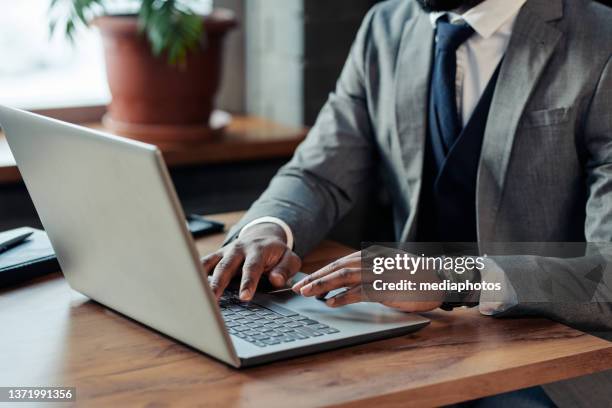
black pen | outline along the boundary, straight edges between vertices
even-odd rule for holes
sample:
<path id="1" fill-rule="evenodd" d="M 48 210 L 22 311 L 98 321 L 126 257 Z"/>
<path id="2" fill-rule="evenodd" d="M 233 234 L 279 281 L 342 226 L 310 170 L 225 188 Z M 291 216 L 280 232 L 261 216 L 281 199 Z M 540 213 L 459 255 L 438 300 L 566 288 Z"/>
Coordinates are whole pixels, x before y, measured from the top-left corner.
<path id="1" fill-rule="evenodd" d="M 29 237 L 33 234 L 33 231 L 29 231 L 23 232 L 23 229 L 17 229 L 19 230 L 10 231 L 1 235 L 0 238 L 0 254 L 14 247 L 19 245 L 25 241 Z M 2 235 L 8 235 L 8 238 L 3 238 Z"/>

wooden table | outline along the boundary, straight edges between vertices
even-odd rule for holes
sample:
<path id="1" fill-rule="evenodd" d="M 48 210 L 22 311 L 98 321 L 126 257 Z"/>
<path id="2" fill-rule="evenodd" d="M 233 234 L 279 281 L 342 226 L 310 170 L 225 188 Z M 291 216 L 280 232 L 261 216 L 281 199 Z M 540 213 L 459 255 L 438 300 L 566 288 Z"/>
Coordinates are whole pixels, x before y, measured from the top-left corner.
<path id="1" fill-rule="evenodd" d="M 297 407 L 353 405 L 358 406 L 428 406 L 446 404 L 573 377 L 612 368 L 612 344 L 545 319 L 498 320 L 481 316 L 474 310 L 428 313 L 432 325 L 411 335 L 243 370 L 233 369 L 116 314 L 72 291 L 58 274 L 24 286 L 0 293 L 0 386 L 22 386 L 63 385 L 77 387 L 77 404 L 85 407 L 134 406 Z M 305 270 L 310 271 L 352 250 L 327 241 L 305 260 Z M 197 246 L 203 254 L 215 249 L 221 243 L 222 235 L 199 239 Z M 234 223 L 241 214 L 235 213 L 213 217 L 228 224 Z"/>
<path id="2" fill-rule="evenodd" d="M 229 126 L 223 131 L 218 139 L 197 144 L 192 144 L 181 147 L 174 147 L 162 148 L 166 162 L 171 167 L 190 165 L 199 165 L 238 162 L 242 161 L 261 160 L 291 157 L 296 148 L 306 135 L 308 129 L 283 126 L 265 119 L 252 116 L 234 116 Z M 5 137 L 0 131 L 0 185 L 20 182 L 21 178 Z M 101 123 L 85 123 L 84 126 L 100 130 L 104 130 Z"/>

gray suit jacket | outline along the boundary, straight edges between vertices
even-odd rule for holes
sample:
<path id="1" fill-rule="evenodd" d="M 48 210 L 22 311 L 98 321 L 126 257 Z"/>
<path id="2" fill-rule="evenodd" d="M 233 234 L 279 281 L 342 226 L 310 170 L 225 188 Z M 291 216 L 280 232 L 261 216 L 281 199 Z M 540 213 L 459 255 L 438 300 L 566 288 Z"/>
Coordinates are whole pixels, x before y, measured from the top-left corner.
<path id="1" fill-rule="evenodd" d="M 587 0 L 529 0 L 520 12 L 501 69 L 485 132 L 477 182 L 477 217 L 479 242 L 564 242 L 575 241 L 612 242 L 612 10 Z M 422 183 L 429 76 L 432 62 L 433 30 L 427 15 L 412 0 L 390 0 L 375 6 L 364 21 L 338 83 L 309 135 L 290 162 L 279 171 L 267 190 L 230 234 L 230 239 L 248 222 L 262 216 L 273 215 L 285 220 L 295 233 L 295 250 L 300 256 L 312 249 L 351 208 L 356 198 L 374 174 L 381 173 L 393 202 L 396 239 L 407 242 L 414 239 L 419 216 L 418 205 Z M 612 315 L 609 304 L 574 306 L 520 303 L 509 314 L 536 314 L 604 331 L 612 330 Z M 612 375 L 600 375 L 605 384 L 596 385 L 594 377 L 550 388 L 550 395 L 561 404 L 581 405 L 581 395 L 593 396 L 612 390 Z M 529 272 L 522 263 L 521 268 L 504 267 L 514 285 L 513 275 Z M 517 278 L 516 290 L 520 300 L 523 288 Z"/>

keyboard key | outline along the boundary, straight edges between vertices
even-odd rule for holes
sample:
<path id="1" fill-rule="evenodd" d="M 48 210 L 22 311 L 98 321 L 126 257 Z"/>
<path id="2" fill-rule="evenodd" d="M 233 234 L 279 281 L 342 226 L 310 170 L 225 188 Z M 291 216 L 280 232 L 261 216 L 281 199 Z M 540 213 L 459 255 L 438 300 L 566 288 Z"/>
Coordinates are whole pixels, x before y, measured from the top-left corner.
<path id="1" fill-rule="evenodd" d="M 332 334 L 337 333 L 340 331 L 338 330 L 333 328 L 329 328 L 328 326 L 328 328 L 320 330 L 322 333 L 327 334 Z"/>
<path id="2" fill-rule="evenodd" d="M 282 332 L 289 332 L 294 331 L 294 328 L 292 327 L 283 327 L 279 329 Z"/>
<path id="3" fill-rule="evenodd" d="M 277 317 L 280 315 L 275 315 L 275 314 L 269 311 L 258 311 L 260 312 L 256 312 L 256 315 L 266 318 L 267 317 Z"/>
<path id="4" fill-rule="evenodd" d="M 298 333 L 294 331 L 290 332 L 286 332 L 284 333 L 284 337 L 296 339 L 298 339 Z"/>
<path id="5" fill-rule="evenodd" d="M 306 319 L 301 321 L 304 325 L 314 325 L 320 323 L 316 321 L 311 319 Z"/>
<path id="6" fill-rule="evenodd" d="M 305 327 L 296 328 L 296 332 L 297 331 L 301 333 L 304 333 L 305 335 L 317 337 L 322 335 L 322 333 L 320 333 L 317 331 L 311 329 L 307 326 L 303 326 Z"/>
<path id="7" fill-rule="evenodd" d="M 292 311 L 276 304 L 272 303 L 267 304 L 263 305 L 262 306 L 282 316 L 289 317 L 298 315 L 298 313 Z"/>
<path id="8" fill-rule="evenodd" d="M 270 336 L 263 334 L 258 334 L 251 337 L 256 340 L 260 340 L 262 341 L 270 338 Z"/>

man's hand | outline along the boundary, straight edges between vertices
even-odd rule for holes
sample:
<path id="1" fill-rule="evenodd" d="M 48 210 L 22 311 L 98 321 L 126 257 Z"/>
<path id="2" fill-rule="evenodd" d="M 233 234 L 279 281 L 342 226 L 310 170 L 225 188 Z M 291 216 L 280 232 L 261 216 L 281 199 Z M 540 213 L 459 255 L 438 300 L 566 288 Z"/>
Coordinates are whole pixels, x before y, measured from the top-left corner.
<path id="1" fill-rule="evenodd" d="M 242 272 L 239 297 L 243 301 L 250 301 L 255 293 L 258 283 L 262 275 L 266 274 L 271 284 L 280 289 L 301 269 L 301 260 L 286 244 L 286 237 L 281 227 L 272 223 L 263 223 L 251 227 L 238 238 L 226 246 L 207 256 L 202 260 L 205 273 L 212 276 L 210 283 L 214 293 L 219 298 L 234 276 Z"/>
<path id="2" fill-rule="evenodd" d="M 327 300 L 326 304 L 331 307 L 339 307 L 363 301 L 362 290 L 362 277 L 361 252 L 355 252 L 328 265 L 296 283 L 292 288 L 295 292 L 307 297 L 315 296 L 321 298 L 331 291 L 342 288 L 347 288 L 346 291 Z M 445 294 L 441 292 L 438 299 L 411 301 L 395 301 L 381 302 L 386 306 L 408 312 L 423 312 L 432 310 L 441 307 Z M 414 276 L 423 280 L 440 281 L 435 274 L 425 271 L 419 275 L 418 271 Z M 431 293 L 425 297 L 432 297 Z"/>

